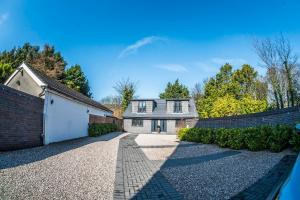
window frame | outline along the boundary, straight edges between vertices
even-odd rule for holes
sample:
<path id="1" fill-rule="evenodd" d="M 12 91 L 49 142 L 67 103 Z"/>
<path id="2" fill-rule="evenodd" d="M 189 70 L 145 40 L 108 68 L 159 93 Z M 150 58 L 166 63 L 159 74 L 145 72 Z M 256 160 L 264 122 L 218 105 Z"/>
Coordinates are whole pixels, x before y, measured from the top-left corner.
<path id="1" fill-rule="evenodd" d="M 139 101 L 138 104 L 138 110 L 137 108 L 138 113 L 146 113 L 146 101 Z"/>
<path id="2" fill-rule="evenodd" d="M 131 122 L 132 127 L 143 127 L 143 120 L 141 119 L 132 119 L 132 124 Z"/>
<path id="3" fill-rule="evenodd" d="M 176 113 L 182 113 L 182 101 L 174 101 L 174 105 L 173 112 Z"/>

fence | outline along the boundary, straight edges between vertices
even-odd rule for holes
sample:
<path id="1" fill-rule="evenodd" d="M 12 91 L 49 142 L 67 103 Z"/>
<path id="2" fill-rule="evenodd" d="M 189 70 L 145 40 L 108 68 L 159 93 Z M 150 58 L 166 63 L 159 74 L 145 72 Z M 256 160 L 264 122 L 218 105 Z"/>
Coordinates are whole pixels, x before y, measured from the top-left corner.
<path id="1" fill-rule="evenodd" d="M 112 123 L 117 125 L 118 127 L 123 128 L 123 120 L 121 119 L 119 119 L 115 117 L 105 116 L 106 117 L 94 115 L 90 114 L 89 117 L 89 122 L 90 124 L 95 123 L 101 124 L 106 123 Z"/>
<path id="2" fill-rule="evenodd" d="M 296 123 L 300 123 L 300 108 L 298 105 L 297 107 L 293 107 L 277 110 L 263 112 L 251 114 L 232 116 L 228 117 L 216 118 L 201 119 L 197 120 L 190 120 L 186 122 L 190 127 L 209 128 L 229 128 L 250 127 L 262 125 L 268 125 L 285 124 L 292 125 Z"/>
<path id="3" fill-rule="evenodd" d="M 42 145 L 43 121 L 43 99 L 27 94 L 0 84 L 0 151 L 18 149 L 37 146 Z"/>

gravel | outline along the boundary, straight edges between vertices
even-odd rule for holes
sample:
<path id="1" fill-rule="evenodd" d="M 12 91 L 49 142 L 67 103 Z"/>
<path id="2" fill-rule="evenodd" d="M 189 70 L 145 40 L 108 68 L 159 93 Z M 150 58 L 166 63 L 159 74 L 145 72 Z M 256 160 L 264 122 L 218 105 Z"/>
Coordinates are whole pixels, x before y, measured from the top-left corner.
<path id="1" fill-rule="evenodd" d="M 286 155 L 291 153 L 288 150 L 280 153 L 273 153 L 264 151 L 258 152 L 251 152 L 243 150 L 238 150 L 239 153 L 229 156 L 224 156 L 223 158 L 213 159 L 209 156 L 233 150 L 220 148 L 214 145 L 198 144 L 200 145 L 179 146 L 174 153 L 170 157 L 168 161 L 171 164 L 173 159 L 175 160 L 182 159 L 182 165 L 170 166 L 167 164 L 161 168 L 161 172 L 176 189 L 176 190 L 182 194 L 185 199 L 228 199 L 242 191 L 254 183 L 262 177 Z M 197 158 L 201 161 L 190 164 L 185 164 L 184 158 L 188 160 L 188 158 Z"/>
<path id="2" fill-rule="evenodd" d="M 58 143 L 40 147 L 28 149 L 9 152 L 4 152 L 0 153 L 0 199 L 112 199 L 114 186 L 117 152 L 120 138 L 127 134 L 113 133 L 101 137 L 93 138 L 84 138 L 76 140 Z"/>

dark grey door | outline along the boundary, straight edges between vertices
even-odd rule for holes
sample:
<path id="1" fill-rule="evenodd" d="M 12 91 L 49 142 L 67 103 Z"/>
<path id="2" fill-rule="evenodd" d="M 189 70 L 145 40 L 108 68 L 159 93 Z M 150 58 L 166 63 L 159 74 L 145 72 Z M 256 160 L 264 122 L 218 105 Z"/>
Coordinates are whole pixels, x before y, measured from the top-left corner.
<path id="1" fill-rule="evenodd" d="M 152 122 L 151 127 L 151 131 L 153 132 L 157 132 L 158 120 L 152 120 L 151 124 Z"/>
<path id="2" fill-rule="evenodd" d="M 161 132 L 167 132 L 167 120 L 160 120 L 160 124 Z"/>

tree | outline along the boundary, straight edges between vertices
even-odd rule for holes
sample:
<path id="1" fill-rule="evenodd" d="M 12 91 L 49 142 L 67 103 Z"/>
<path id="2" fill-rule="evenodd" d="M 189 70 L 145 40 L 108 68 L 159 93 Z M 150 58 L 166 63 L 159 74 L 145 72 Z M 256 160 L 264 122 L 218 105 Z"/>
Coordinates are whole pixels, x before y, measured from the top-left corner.
<path id="1" fill-rule="evenodd" d="M 225 65 L 221 66 L 220 70 L 215 76 L 204 82 L 204 91 L 202 96 L 196 102 L 197 109 L 200 117 L 204 118 L 213 117 L 219 117 L 250 113 L 259 112 L 267 109 L 267 88 L 265 82 L 259 78 L 257 73 L 252 66 L 245 64 L 241 68 L 234 71 L 232 70 L 232 66 L 227 63 Z"/>
<path id="2" fill-rule="evenodd" d="M 10 64 L 0 62 L 0 83 L 4 83 L 8 77 L 12 74 L 13 70 L 13 69 Z"/>
<path id="3" fill-rule="evenodd" d="M 119 97 L 121 96 L 109 96 L 102 98 L 100 102 L 110 109 L 113 110 L 113 115 L 118 118 L 121 118 L 122 117 L 122 113 L 121 100 L 123 100 Z"/>
<path id="4" fill-rule="evenodd" d="M 298 77 L 299 73 L 299 69 L 298 56 L 294 53 L 289 40 L 282 35 L 276 39 L 270 39 L 256 40 L 254 43 L 254 47 L 258 56 L 264 64 L 267 69 L 267 79 L 269 86 L 271 90 L 272 98 L 269 99 L 274 100 L 277 108 L 282 108 L 286 107 L 295 106 L 299 98 L 299 85 L 300 83 Z"/>
<path id="5" fill-rule="evenodd" d="M 34 46 L 26 42 L 22 47 L 13 48 L 13 50 L 0 52 L 0 62 L 10 64 L 13 69 L 15 69 L 20 66 L 24 61 L 36 69 L 43 72 L 47 75 L 53 78 L 62 81 L 64 71 L 67 64 L 59 52 L 56 52 L 53 46 L 45 45 L 41 51 L 39 46 Z"/>
<path id="6" fill-rule="evenodd" d="M 121 104 L 122 112 L 124 112 L 128 106 L 130 102 L 134 97 L 135 93 L 136 93 L 137 83 L 132 81 L 129 78 L 125 80 L 124 79 L 120 81 L 115 84 L 114 88 L 118 94 L 121 100 Z"/>
<path id="7" fill-rule="evenodd" d="M 81 70 L 81 66 L 77 64 L 73 66 L 72 66 L 68 69 L 65 71 L 64 76 L 63 83 L 68 86 L 68 87 L 77 91 L 89 97 L 92 97 L 92 93 L 90 91 L 90 87 L 87 79 L 83 71 Z"/>
<path id="8" fill-rule="evenodd" d="M 160 94 L 159 93 L 159 97 L 162 99 L 183 98 L 190 98 L 189 91 L 187 87 L 180 83 L 178 79 L 173 83 L 169 82 L 168 83 L 166 87 L 164 92 Z"/>

